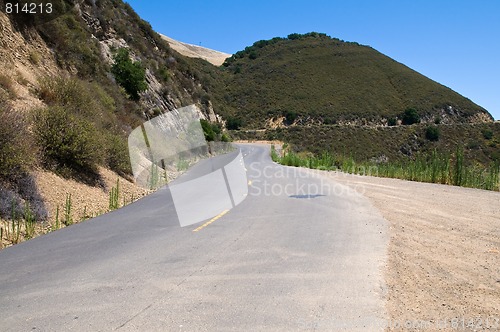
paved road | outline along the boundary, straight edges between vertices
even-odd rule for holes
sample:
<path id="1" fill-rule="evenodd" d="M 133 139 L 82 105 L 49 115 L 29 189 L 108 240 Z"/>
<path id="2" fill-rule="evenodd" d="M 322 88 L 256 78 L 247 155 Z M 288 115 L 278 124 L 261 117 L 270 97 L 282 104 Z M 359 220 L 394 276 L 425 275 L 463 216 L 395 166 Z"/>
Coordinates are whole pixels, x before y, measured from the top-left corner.
<path id="1" fill-rule="evenodd" d="M 312 171 L 278 166 L 270 160 L 268 147 L 257 145 L 241 145 L 250 184 L 248 197 L 240 204 L 210 224 L 194 232 L 202 224 L 180 227 L 169 190 L 163 189 L 122 209 L 0 251 L 0 331 L 38 331 L 65 330 L 100 331 L 116 330 L 131 331 L 160 330 L 164 331 L 309 330 L 365 330 L 377 323 L 384 323 L 384 285 L 382 273 L 388 239 L 385 222 L 363 197 Z"/>

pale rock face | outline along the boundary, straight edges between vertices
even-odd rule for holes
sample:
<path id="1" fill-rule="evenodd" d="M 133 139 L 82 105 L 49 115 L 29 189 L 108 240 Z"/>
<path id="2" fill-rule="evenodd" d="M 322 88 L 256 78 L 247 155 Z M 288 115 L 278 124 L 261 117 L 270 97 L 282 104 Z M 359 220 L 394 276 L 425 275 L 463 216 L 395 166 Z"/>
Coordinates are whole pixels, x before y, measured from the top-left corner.
<path id="1" fill-rule="evenodd" d="M 222 65 L 225 60 L 232 55 L 226 53 L 217 51 L 199 46 L 186 43 L 180 42 L 169 37 L 162 35 L 161 37 L 168 42 L 172 49 L 183 55 L 188 57 L 199 58 L 203 59 L 217 66 Z"/>

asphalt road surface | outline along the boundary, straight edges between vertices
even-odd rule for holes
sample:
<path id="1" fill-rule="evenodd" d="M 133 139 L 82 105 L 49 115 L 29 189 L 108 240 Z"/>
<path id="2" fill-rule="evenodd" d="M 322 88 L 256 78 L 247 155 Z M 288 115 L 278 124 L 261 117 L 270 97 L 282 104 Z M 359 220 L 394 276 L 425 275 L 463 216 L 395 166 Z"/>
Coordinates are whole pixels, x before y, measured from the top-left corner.
<path id="1" fill-rule="evenodd" d="M 135 331 L 226 331 L 375 330 L 385 322 L 384 300 L 385 290 L 383 275 L 388 239 L 385 221 L 364 197 L 311 170 L 280 166 L 270 161 L 268 145 L 240 145 L 247 171 L 249 189 L 247 198 L 233 209 L 206 222 L 180 227 L 169 189 L 164 188 L 147 197 L 116 211 L 34 239 L 0 251 L 0 331 L 108 331 L 112 330 Z"/>

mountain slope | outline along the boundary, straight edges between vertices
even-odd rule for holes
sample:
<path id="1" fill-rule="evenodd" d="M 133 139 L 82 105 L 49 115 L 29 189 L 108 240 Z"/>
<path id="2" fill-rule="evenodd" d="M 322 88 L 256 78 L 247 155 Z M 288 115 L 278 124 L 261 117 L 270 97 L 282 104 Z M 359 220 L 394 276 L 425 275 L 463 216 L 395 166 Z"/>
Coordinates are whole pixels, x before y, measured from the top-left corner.
<path id="1" fill-rule="evenodd" d="M 293 34 L 286 38 L 275 38 L 269 41 L 260 41 L 231 57 L 224 64 L 229 75 L 222 100 L 232 108 L 234 116 L 240 117 L 249 128 L 262 128 L 271 120 L 289 114 L 294 114 L 287 122 L 308 123 L 369 124 L 381 125 L 387 123 L 388 118 L 401 118 L 401 114 L 408 108 L 416 109 L 424 121 L 433 122 L 435 117 L 440 117 L 443 123 L 492 121 L 492 117 L 483 108 L 448 88 L 433 81 L 371 48 L 354 43 L 346 42 L 317 33 L 311 33 L 303 35 Z"/>
<path id="2" fill-rule="evenodd" d="M 183 56 L 174 50 L 122 0 L 54 0 L 53 5 L 62 10 L 46 21 L 41 15 L 36 19 L 26 14 L 0 12 L 0 218 L 10 218 L 14 201 L 21 215 L 28 201 L 40 220 L 47 218 L 46 207 L 33 170 L 39 168 L 95 187 L 97 191 L 109 190 L 103 178 L 102 166 L 111 169 L 126 177 L 131 173 L 126 139 L 131 130 L 152 117 L 179 107 L 194 104 L 198 105 L 202 116 L 213 121 L 217 119 L 212 109 L 207 88 L 200 82 L 201 74 L 193 64 L 194 60 Z M 136 63 L 144 73 L 145 91 L 139 93 L 139 98 L 132 98 L 118 83 L 111 71 L 115 55 L 121 48 L 127 49 L 131 63 Z M 91 212 L 94 202 L 85 199 L 77 205 L 88 206 L 87 212 Z M 66 198 L 65 194 L 53 200 L 63 207 Z M 67 192 L 65 188 L 54 188 L 54 192 Z M 49 211 L 48 219 L 53 220 L 54 211 Z M 0 0 L 0 7 L 4 8 L 6 0 Z"/>

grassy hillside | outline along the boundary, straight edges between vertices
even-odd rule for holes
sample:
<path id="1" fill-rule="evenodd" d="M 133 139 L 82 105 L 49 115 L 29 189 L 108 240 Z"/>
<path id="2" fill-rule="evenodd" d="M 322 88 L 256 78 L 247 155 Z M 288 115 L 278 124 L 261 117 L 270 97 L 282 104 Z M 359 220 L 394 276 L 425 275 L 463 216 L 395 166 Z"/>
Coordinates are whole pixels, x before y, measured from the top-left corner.
<path id="1" fill-rule="evenodd" d="M 286 38 L 277 38 L 267 41 L 260 41 L 227 59 L 224 65 L 227 75 L 225 89 L 218 101 L 229 108 L 232 116 L 240 118 L 246 128 L 263 128 L 267 119 L 285 116 L 287 122 L 335 124 L 336 123 L 362 123 L 385 124 L 389 118 L 401 118 L 402 113 L 409 108 L 415 108 L 423 120 L 434 121 L 434 117 L 440 117 L 450 123 L 457 122 L 472 122 L 475 114 L 482 113 L 484 119 L 491 119 L 490 115 L 482 108 L 448 88 L 437 83 L 367 46 L 346 42 L 317 33 L 311 33 L 303 35 L 293 34 Z"/>

